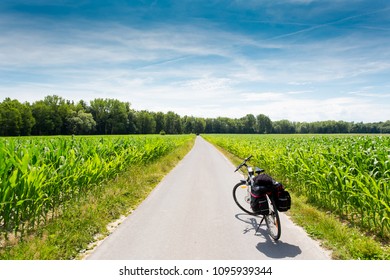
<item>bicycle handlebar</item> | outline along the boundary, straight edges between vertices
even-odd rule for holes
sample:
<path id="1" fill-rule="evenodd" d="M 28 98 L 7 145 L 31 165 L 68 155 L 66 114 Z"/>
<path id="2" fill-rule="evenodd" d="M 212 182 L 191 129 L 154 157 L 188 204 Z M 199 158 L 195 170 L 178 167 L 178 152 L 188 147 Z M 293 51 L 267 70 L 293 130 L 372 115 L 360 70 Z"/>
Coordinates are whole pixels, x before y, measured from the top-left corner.
<path id="1" fill-rule="evenodd" d="M 245 158 L 243 162 L 238 166 L 237 166 L 235 171 L 234 172 L 238 171 L 242 166 L 245 166 L 247 161 L 251 158 L 252 158 L 252 155 L 250 155 L 246 158 Z"/>

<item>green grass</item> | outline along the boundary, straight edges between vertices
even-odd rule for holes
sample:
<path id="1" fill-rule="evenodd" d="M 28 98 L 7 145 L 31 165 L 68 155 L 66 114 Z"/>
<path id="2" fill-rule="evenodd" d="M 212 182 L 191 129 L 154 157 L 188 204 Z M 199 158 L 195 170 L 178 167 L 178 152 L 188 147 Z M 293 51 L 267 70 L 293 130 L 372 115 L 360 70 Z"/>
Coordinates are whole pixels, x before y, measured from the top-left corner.
<path id="1" fill-rule="evenodd" d="M 346 222 L 341 220 L 336 216 L 331 213 L 322 211 L 309 204 L 306 197 L 292 194 L 292 206 L 288 214 L 295 223 L 303 227 L 311 237 L 320 241 L 324 247 L 332 251 L 332 258 L 343 260 L 359 259 L 370 260 L 390 260 L 390 248 L 387 244 L 383 244 L 373 236 L 363 232 L 358 228 Z"/>
<path id="2" fill-rule="evenodd" d="M 69 202 L 59 217 L 49 221 L 44 225 L 32 232 L 22 240 L 10 236 L 7 241 L 3 240 L 0 249 L 0 259 L 19 260 L 65 260 L 82 258 L 82 252 L 86 251 L 97 238 L 103 238 L 109 234 L 107 225 L 124 215 L 131 213 L 148 195 L 162 179 L 188 152 L 192 148 L 194 141 L 194 136 L 187 142 L 168 154 L 154 161 L 143 166 L 135 165 L 124 171 L 114 179 L 107 181 L 77 200 Z"/>
<path id="3" fill-rule="evenodd" d="M 307 233 L 314 239 L 318 240 L 324 248 L 332 252 L 332 259 L 345 260 L 390 260 L 390 247 L 387 240 L 378 239 L 374 234 L 363 231 L 359 228 L 354 226 L 350 223 L 342 220 L 337 216 L 328 211 L 321 209 L 310 204 L 307 197 L 303 195 L 297 195 L 288 189 L 292 197 L 292 205 L 290 210 L 286 213 L 292 220 L 296 224 L 304 228 Z M 231 160 L 233 164 L 237 165 L 241 163 L 242 159 L 217 146 L 216 147 L 220 150 Z"/>

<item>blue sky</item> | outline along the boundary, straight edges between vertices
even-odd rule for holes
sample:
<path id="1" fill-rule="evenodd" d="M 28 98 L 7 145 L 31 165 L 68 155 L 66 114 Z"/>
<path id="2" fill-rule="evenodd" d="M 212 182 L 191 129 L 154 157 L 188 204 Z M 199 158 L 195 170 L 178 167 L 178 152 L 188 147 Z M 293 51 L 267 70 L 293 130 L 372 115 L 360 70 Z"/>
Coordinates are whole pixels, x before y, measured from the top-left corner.
<path id="1" fill-rule="evenodd" d="M 73 101 L 83 100 L 88 102 L 96 98 L 113 98 L 132 103 L 131 107 L 137 110 L 162 111 L 173 111 L 183 116 L 214 117 L 220 116 L 237 118 L 250 114 L 265 114 L 273 120 L 308 121 L 333 120 L 374 122 L 390 120 L 390 2 L 375 0 L 242 0 L 220 1 L 214 0 L 140 1 L 26 0 L 2 0 L 0 6 L 0 100 L 7 97 L 32 102 L 54 94 Z"/>

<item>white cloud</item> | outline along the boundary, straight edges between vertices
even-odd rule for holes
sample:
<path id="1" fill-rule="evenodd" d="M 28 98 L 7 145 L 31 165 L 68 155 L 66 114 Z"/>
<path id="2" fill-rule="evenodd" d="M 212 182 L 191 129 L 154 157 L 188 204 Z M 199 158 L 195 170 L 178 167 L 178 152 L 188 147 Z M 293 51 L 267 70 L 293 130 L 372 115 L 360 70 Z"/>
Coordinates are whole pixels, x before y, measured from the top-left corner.
<path id="1" fill-rule="evenodd" d="M 266 103 L 278 101 L 283 100 L 286 96 L 287 95 L 283 93 L 273 92 L 262 92 L 260 93 L 245 93 L 241 94 L 242 97 L 244 101 L 253 102 L 261 101 L 262 102 Z"/>
<path id="2" fill-rule="evenodd" d="M 390 93 L 383 93 L 385 94 L 377 93 L 358 93 L 354 94 L 354 95 L 366 97 L 383 98 L 390 98 Z"/>
<path id="3" fill-rule="evenodd" d="M 180 83 L 179 84 L 180 86 L 188 89 L 189 88 L 193 90 L 193 91 L 202 92 L 214 92 L 218 90 L 224 89 L 228 89 L 234 82 L 231 80 L 227 78 L 205 77 L 204 78 L 196 79 Z"/>
<path id="4" fill-rule="evenodd" d="M 377 97 L 389 97 L 371 90 L 357 91 L 367 85 L 360 78 L 368 74 L 388 73 L 390 68 L 388 60 L 390 54 L 386 49 L 387 44 L 379 46 L 378 42 L 364 42 L 356 35 L 318 42 L 285 42 L 267 41 L 206 26 L 175 26 L 165 25 L 155 28 L 142 30 L 113 23 L 89 25 L 85 30 L 59 24 L 52 29 L 37 31 L 19 29 L 15 32 L 8 31 L 0 39 L 0 87 L 0 97 L 13 97 L 30 102 L 54 93 L 66 99 L 91 101 L 95 98 L 114 98 L 132 103 L 134 108 L 156 111 L 174 111 L 182 115 L 192 115 L 206 117 L 228 116 L 241 117 L 248 113 L 268 115 L 272 120 L 285 119 L 300 121 L 309 121 L 331 119 L 374 121 L 389 119 L 389 102 L 376 102 Z M 11 75 L 7 81 L 8 72 L 39 76 L 34 81 L 19 81 L 12 85 Z M 341 93 L 339 98 L 326 96 L 326 89 L 338 83 L 346 87 L 330 94 Z M 244 46 L 261 54 L 256 58 L 249 52 L 241 51 Z M 374 49 L 381 57 L 360 50 Z M 65 31 L 64 39 L 59 31 Z M 384 38 L 382 42 L 386 43 L 388 39 Z M 355 95 L 347 94 L 353 91 Z"/>
<path id="5" fill-rule="evenodd" d="M 373 122 L 390 119 L 390 103 L 378 105 L 377 103 L 373 102 L 369 99 L 362 100 L 362 98 L 356 97 L 311 97 L 303 93 L 298 93 L 304 95 L 298 98 L 292 93 L 265 92 L 263 93 L 253 93 L 241 94 L 245 99 L 241 101 L 242 107 L 246 109 L 246 113 L 241 110 L 237 110 L 233 107 L 224 109 L 225 114 L 231 114 L 237 117 L 243 116 L 248 112 L 255 115 L 264 114 L 268 116 L 273 120 L 287 119 L 291 121 L 298 121 L 302 122 L 307 121 L 336 120 Z"/>

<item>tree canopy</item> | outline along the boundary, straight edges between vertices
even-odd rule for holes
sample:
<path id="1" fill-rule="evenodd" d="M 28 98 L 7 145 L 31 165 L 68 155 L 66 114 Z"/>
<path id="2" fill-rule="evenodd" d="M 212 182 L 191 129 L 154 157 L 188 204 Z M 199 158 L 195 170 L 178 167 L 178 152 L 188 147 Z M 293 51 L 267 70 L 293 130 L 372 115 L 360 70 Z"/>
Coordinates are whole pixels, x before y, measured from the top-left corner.
<path id="1" fill-rule="evenodd" d="M 241 118 L 218 117 L 214 118 L 204 118 L 192 116 L 181 116 L 172 111 L 166 112 L 152 112 L 145 110 L 137 111 L 131 108 L 131 104 L 114 99 L 106 99 L 96 98 L 88 103 L 82 100 L 76 103 L 62 98 L 56 95 L 52 95 L 31 104 L 27 102 L 23 103 L 7 98 L 0 103 L 0 136 L 58 135 L 65 135 L 78 134 L 82 135 L 95 134 L 152 134 L 225 133 L 258 134 L 281 133 L 390 133 L 390 120 L 374 123 L 359 123 L 331 120 L 315 122 L 292 122 L 288 120 L 271 121 L 269 117 L 259 112 L 257 116 L 249 113 Z"/>

